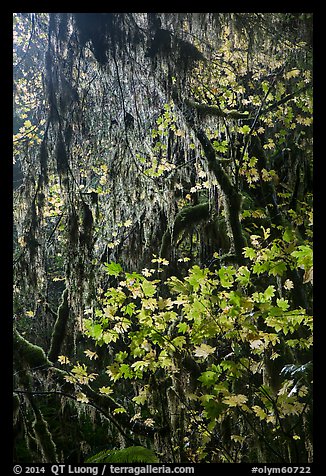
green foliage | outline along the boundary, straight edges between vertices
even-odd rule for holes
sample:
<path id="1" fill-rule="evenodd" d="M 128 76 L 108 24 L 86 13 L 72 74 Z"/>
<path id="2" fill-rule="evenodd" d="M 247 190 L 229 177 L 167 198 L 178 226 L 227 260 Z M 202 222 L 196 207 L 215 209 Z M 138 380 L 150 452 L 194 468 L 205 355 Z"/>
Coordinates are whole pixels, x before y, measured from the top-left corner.
<path id="1" fill-rule="evenodd" d="M 200 363 L 200 370 L 187 404 L 195 417 L 185 422 L 185 432 L 190 435 L 196 422 L 200 421 L 203 427 L 213 428 L 232 417 L 242 422 L 237 429 L 232 444 L 245 443 L 247 423 L 258 431 L 263 424 L 266 441 L 275 431 L 281 443 L 283 437 L 283 424 L 295 425 L 306 411 L 312 382 L 302 376 L 311 363 L 297 364 L 288 359 L 283 365 L 281 356 L 290 355 L 292 351 L 310 350 L 312 345 L 312 317 L 302 308 L 294 309 L 291 295 L 294 283 L 286 276 L 312 254 L 309 245 L 288 246 L 287 237 L 271 239 L 268 231 L 263 228 L 262 235 L 253 236 L 254 247 L 245 249 L 248 260 L 247 266 L 222 266 L 213 271 L 194 264 L 183 278 L 169 277 L 164 284 L 168 284 L 169 295 L 160 296 L 161 283 L 152 277 L 146 278 L 140 275 L 127 273 L 117 287 L 108 290 L 103 301 L 104 312 L 98 312 L 95 320 L 85 320 L 85 333 L 99 345 L 111 342 L 119 343 L 121 349 L 107 369 L 109 389 L 113 397 L 119 395 L 119 383 L 128 380 L 135 382 L 149 382 L 152 376 L 160 382 L 164 389 L 165 381 L 162 372 L 174 373 L 182 370 L 182 361 L 186 358 L 196 364 Z M 131 400 L 142 409 L 137 418 L 144 423 L 151 412 L 148 383 Z M 279 373 L 280 383 L 276 389 L 266 377 L 265 355 L 270 355 L 270 360 L 281 366 Z M 88 380 L 91 374 L 79 375 L 78 366 L 72 369 L 75 378 Z M 279 289 L 276 278 L 284 281 L 284 295 Z M 100 457 L 110 462 L 112 454 L 102 453 Z M 212 438 L 204 437 L 203 449 Z M 305 266 L 310 266 L 310 261 L 304 261 Z M 110 334 L 110 338 L 106 341 L 104 336 Z M 118 408 L 116 412 L 127 410 Z"/>
<path id="2" fill-rule="evenodd" d="M 157 457 L 152 450 L 146 448 L 141 446 L 133 446 L 118 450 L 104 450 L 89 458 L 84 462 L 89 463 L 152 463 L 158 463 L 159 461 Z"/>
<path id="3" fill-rule="evenodd" d="M 293 251 L 290 255 L 297 259 L 297 267 L 301 267 L 305 270 L 311 268 L 313 264 L 312 249 L 309 245 L 300 245 L 297 250 Z"/>
<path id="4" fill-rule="evenodd" d="M 113 262 L 109 262 L 111 263 L 105 263 L 105 268 L 108 275 L 117 276 L 122 272 L 122 268 L 120 264 Z"/>

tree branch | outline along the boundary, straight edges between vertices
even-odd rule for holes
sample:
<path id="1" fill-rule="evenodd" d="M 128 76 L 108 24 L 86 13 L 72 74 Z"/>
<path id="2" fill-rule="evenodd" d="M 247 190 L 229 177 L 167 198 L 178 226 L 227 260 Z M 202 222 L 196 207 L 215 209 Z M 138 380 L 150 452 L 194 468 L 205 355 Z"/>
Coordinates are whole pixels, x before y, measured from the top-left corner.
<path id="1" fill-rule="evenodd" d="M 156 434 L 165 434 L 168 429 L 164 427 L 150 427 L 141 422 L 132 422 L 130 416 L 126 413 L 117 414 L 113 418 L 112 414 L 116 409 L 122 407 L 114 399 L 107 395 L 101 394 L 94 390 L 89 385 L 78 383 L 81 391 L 86 395 L 89 400 L 89 404 L 94 407 L 111 421 L 124 433 L 120 426 L 124 427 L 134 434 L 152 437 Z M 42 372 L 47 371 L 51 372 L 58 378 L 59 382 L 66 386 L 68 383 L 65 379 L 69 373 L 56 367 L 46 356 L 44 350 L 40 347 L 31 343 L 22 337 L 18 331 L 14 328 L 14 357 L 22 366 L 22 363 L 28 366 L 32 370 L 37 370 Z M 30 391 L 31 395 L 35 392 Z"/>
<path id="2" fill-rule="evenodd" d="M 31 391 L 16 389 L 12 392 L 19 394 L 33 395 L 55 395 L 64 396 L 73 400 L 77 402 L 77 397 L 73 395 L 66 392 L 58 391 Z M 93 407 L 114 425 L 125 438 L 136 445 L 140 444 L 124 432 L 124 431 L 112 416 L 102 410 L 100 407 L 92 402 L 87 403 Z"/>
<path id="3" fill-rule="evenodd" d="M 70 313 L 68 302 L 68 289 L 66 288 L 62 294 L 62 300 L 57 312 L 57 318 L 53 328 L 51 339 L 50 349 L 48 355 L 49 361 L 56 361 L 58 357 L 61 350 L 62 346 L 66 333 L 67 325 Z"/>
<path id="4" fill-rule="evenodd" d="M 196 135 L 204 150 L 208 163 L 208 167 L 214 174 L 226 198 L 226 218 L 229 224 L 232 234 L 235 253 L 240 264 L 243 260 L 242 251 L 246 245 L 246 241 L 242 231 L 242 227 L 240 221 L 241 197 L 232 183 L 228 175 L 223 168 L 221 164 L 217 159 L 215 150 L 204 131 L 201 129 L 193 126 Z"/>
<path id="5" fill-rule="evenodd" d="M 209 203 L 208 202 L 204 203 L 201 203 L 194 206 L 189 206 L 181 209 L 177 214 L 175 218 L 172 233 L 168 228 L 165 232 L 163 236 L 161 245 L 160 256 L 166 258 L 168 257 L 170 248 L 173 242 L 175 242 L 182 231 L 186 229 L 190 226 L 201 221 L 209 218 Z"/>
<path id="6" fill-rule="evenodd" d="M 309 89 L 312 86 L 309 84 L 299 89 L 293 93 L 286 96 L 280 100 L 274 103 L 265 109 L 262 110 L 259 115 L 260 116 L 264 115 L 271 111 L 275 109 L 279 106 L 285 103 L 299 95 L 301 93 Z"/>
<path id="7" fill-rule="evenodd" d="M 202 128 L 197 125 L 194 118 L 193 110 L 190 109 L 189 100 L 181 100 L 175 90 L 172 96 L 174 101 L 184 115 L 185 119 L 189 126 L 194 132 L 203 149 L 208 163 L 208 167 L 214 174 L 222 190 L 226 199 L 226 218 L 232 235 L 234 250 L 239 264 L 243 262 L 242 250 L 246 245 L 246 240 L 242 232 L 242 227 L 240 221 L 241 197 L 236 188 L 232 183 L 229 176 L 225 171 L 217 157 L 215 149 Z"/>
<path id="8" fill-rule="evenodd" d="M 184 102 L 186 105 L 194 109 L 202 115 L 207 116 L 215 116 L 224 118 L 237 119 L 248 119 L 249 112 L 245 112 L 241 113 L 236 110 L 227 110 L 223 111 L 218 105 L 211 105 L 200 103 L 187 99 L 185 99 Z"/>

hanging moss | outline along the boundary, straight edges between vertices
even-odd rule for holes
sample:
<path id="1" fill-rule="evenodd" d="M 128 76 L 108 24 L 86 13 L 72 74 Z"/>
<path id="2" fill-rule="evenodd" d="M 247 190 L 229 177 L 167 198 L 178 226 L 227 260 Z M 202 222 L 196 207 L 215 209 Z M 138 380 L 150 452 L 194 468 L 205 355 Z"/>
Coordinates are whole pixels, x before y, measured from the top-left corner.
<path id="1" fill-rule="evenodd" d="M 75 210 L 73 208 L 72 210 L 69 214 L 68 221 L 68 227 L 69 241 L 72 246 L 74 246 L 78 243 L 79 229 L 79 219 L 77 214 Z"/>
<path id="2" fill-rule="evenodd" d="M 20 401 L 19 396 L 15 393 L 13 393 L 13 433 L 14 441 L 15 441 L 17 437 L 23 433 L 23 424 L 20 417 L 19 413 L 20 407 Z"/>
<path id="3" fill-rule="evenodd" d="M 55 322 L 52 334 L 51 341 L 50 349 L 48 354 L 48 358 L 53 362 L 57 360 L 63 343 L 66 331 L 70 312 L 68 302 L 68 291 L 69 290 L 65 289 L 62 295 L 62 301 L 58 309 L 56 322 Z"/>
<path id="4" fill-rule="evenodd" d="M 46 142 L 47 141 L 43 140 L 40 147 L 40 159 L 41 175 L 42 179 L 43 177 L 44 184 L 48 185 L 48 153 L 47 149 Z"/>
<path id="5" fill-rule="evenodd" d="M 56 158 L 57 170 L 58 174 L 60 177 L 65 176 L 67 175 L 69 166 L 68 163 L 68 158 L 66 149 L 63 138 L 61 133 L 60 132 L 59 137 L 57 142 L 56 151 Z"/>
<path id="6" fill-rule="evenodd" d="M 56 448 L 56 446 L 54 442 L 47 422 L 44 418 L 41 412 L 34 403 L 33 408 L 35 415 L 35 420 L 33 424 L 33 428 L 38 446 L 40 448 L 45 462 L 50 463 L 54 463 L 58 462 L 58 458 Z"/>
<path id="7" fill-rule="evenodd" d="M 158 28 L 155 32 L 154 36 L 151 39 L 148 50 L 147 49 L 146 55 L 150 57 L 150 58 L 154 58 L 156 55 L 160 54 L 164 56 L 170 54 L 171 50 L 171 32 L 162 28 Z"/>
<path id="8" fill-rule="evenodd" d="M 74 13 L 73 16 L 74 21 L 77 28 L 79 39 L 82 46 L 90 43 L 91 48 L 96 59 L 100 65 L 105 65 L 108 61 L 110 52 L 114 54 L 118 45 L 121 49 L 126 44 L 127 36 L 127 32 L 124 28 L 124 14 L 114 13 Z"/>
<path id="9" fill-rule="evenodd" d="M 230 238 L 228 234 L 227 226 L 226 221 L 224 216 L 219 215 L 208 222 L 203 231 L 204 236 L 203 237 L 203 241 L 207 237 L 211 239 L 214 251 L 220 251 L 225 252 L 229 251 L 231 243 L 230 242 Z"/>
<path id="10" fill-rule="evenodd" d="M 90 252 L 92 248 L 92 235 L 93 223 L 94 221 L 92 212 L 90 208 L 86 202 L 82 202 L 82 230 L 80 236 L 80 240 L 81 244 L 86 246 L 87 247 Z"/>
<path id="11" fill-rule="evenodd" d="M 14 421 L 16 420 L 18 413 L 20 404 L 19 395 L 18 397 L 17 393 L 13 393 L 13 416 Z"/>

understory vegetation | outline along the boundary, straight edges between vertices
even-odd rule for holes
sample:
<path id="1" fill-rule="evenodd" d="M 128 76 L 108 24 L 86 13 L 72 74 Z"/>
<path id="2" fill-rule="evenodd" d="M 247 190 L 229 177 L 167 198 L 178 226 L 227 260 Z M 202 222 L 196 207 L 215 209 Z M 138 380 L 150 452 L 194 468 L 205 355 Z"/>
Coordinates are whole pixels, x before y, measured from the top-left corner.
<path id="1" fill-rule="evenodd" d="M 170 463 L 309 463 L 313 461 L 312 420 L 313 249 L 312 126 L 312 13 L 15 13 L 14 18 L 14 253 L 13 328 L 14 338 L 13 413 L 14 433 L 14 458 L 17 463 L 151 462 Z"/>

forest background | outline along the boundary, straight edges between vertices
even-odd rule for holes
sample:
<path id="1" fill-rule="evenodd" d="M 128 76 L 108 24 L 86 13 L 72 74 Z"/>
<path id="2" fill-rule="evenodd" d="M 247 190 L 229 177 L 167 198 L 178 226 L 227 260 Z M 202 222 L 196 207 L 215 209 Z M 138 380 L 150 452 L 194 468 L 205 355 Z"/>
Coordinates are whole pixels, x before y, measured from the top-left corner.
<path id="1" fill-rule="evenodd" d="M 303 463 L 312 461 L 312 24 L 311 13 L 159 14 L 26 14 L 14 15 L 14 400 L 15 462 L 82 462 L 93 457 L 95 461 L 225 462 L 276 462 Z"/>

